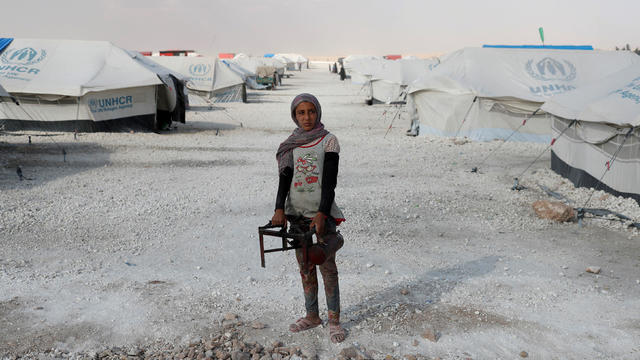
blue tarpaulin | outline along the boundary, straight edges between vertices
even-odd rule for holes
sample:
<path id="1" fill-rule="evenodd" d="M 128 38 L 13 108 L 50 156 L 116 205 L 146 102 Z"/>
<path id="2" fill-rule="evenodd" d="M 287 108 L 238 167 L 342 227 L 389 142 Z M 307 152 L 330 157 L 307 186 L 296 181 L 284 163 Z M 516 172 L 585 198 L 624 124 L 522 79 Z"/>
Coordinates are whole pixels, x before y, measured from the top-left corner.
<path id="1" fill-rule="evenodd" d="M 0 52 L 1 52 L 12 42 L 13 38 L 0 38 Z"/>
<path id="2" fill-rule="evenodd" d="M 588 45 L 483 45 L 482 48 L 506 48 L 529 49 L 540 49 L 561 50 L 594 50 L 592 45 Z"/>
<path id="3" fill-rule="evenodd" d="M 263 57 L 267 58 L 271 58 L 276 54 L 272 53 L 267 53 L 266 55 L 265 53 Z"/>

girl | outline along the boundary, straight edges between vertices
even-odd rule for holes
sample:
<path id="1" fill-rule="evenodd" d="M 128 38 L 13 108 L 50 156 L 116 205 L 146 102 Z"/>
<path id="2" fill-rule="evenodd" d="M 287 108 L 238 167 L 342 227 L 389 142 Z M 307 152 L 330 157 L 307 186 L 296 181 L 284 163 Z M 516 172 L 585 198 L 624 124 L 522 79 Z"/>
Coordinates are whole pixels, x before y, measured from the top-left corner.
<path id="1" fill-rule="evenodd" d="M 279 147 L 276 155 L 279 169 L 279 185 L 276 200 L 275 212 L 272 218 L 272 224 L 286 226 L 288 220 L 291 224 L 290 231 L 304 233 L 315 226 L 317 238 L 326 259 L 319 267 L 323 279 L 328 308 L 328 318 L 330 338 L 333 343 L 343 342 L 346 333 L 339 323 L 340 304 L 337 267 L 335 261 L 336 251 L 342 247 L 344 241 L 336 226 L 345 219 L 334 201 L 339 161 L 339 146 L 337 138 L 326 130 L 321 122 L 321 108 L 317 98 L 310 94 L 304 93 L 295 97 L 291 104 L 291 117 L 297 127 L 293 132 Z M 310 263 L 307 269 L 303 268 L 303 258 L 301 250 L 297 249 L 296 254 L 302 278 L 305 300 L 306 315 L 290 325 L 290 331 L 299 332 L 313 328 L 323 323 L 319 316 L 317 295 L 318 287 L 316 265 Z"/>

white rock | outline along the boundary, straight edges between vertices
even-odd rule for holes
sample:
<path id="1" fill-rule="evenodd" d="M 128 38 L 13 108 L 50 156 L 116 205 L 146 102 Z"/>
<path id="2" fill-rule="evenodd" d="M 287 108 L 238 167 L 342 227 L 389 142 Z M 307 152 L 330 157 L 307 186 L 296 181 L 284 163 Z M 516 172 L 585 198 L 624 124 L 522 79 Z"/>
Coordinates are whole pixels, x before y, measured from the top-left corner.
<path id="1" fill-rule="evenodd" d="M 592 273 L 595 274 L 599 274 L 601 272 L 601 268 L 597 266 L 589 266 L 588 268 L 587 266 L 586 272 Z"/>

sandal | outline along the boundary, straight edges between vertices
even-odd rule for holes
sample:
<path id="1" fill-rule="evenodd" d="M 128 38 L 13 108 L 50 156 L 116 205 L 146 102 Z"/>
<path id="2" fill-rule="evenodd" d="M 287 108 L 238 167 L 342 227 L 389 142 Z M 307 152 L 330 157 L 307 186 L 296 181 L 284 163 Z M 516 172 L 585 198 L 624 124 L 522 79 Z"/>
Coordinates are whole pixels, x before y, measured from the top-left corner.
<path id="1" fill-rule="evenodd" d="M 299 332 L 307 330 L 318 326 L 322 323 L 321 319 L 318 323 L 316 323 L 304 317 L 303 318 L 299 318 L 294 324 L 290 324 L 289 329 L 292 332 Z"/>
<path id="2" fill-rule="evenodd" d="M 340 324 L 332 324 L 330 323 L 329 325 L 330 339 L 335 345 L 344 341 L 346 336 L 345 330 L 342 328 Z"/>

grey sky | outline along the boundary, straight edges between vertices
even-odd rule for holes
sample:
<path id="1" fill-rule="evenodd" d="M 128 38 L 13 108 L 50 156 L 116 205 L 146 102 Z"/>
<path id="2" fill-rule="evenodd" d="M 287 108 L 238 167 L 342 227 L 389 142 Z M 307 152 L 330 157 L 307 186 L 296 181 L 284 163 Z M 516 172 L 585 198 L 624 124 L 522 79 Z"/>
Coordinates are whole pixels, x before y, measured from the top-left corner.
<path id="1" fill-rule="evenodd" d="M 547 44 L 591 44 L 598 48 L 609 49 L 628 43 L 633 47 L 640 46 L 640 1 L 634 0 L 541 0 L 537 1 L 495 0 L 476 1 L 468 0 L 395 0 L 356 0 L 352 1 L 318 0 L 217 0 L 21 0 L 4 2 L 0 36 L 11 37 L 84 39 L 89 40 L 108 40 L 122 47 L 138 50 L 153 50 L 174 48 L 193 49 L 210 54 L 221 52 L 244 52 L 258 54 L 269 52 L 298 52 L 309 56 L 359 54 L 425 54 L 450 51 L 466 46 L 479 46 L 483 44 L 539 44 L 537 29 L 543 25 Z"/>

